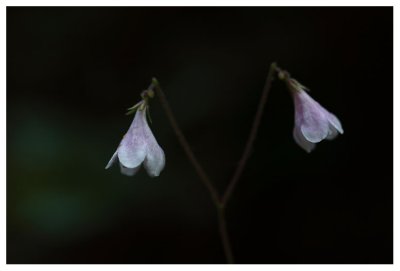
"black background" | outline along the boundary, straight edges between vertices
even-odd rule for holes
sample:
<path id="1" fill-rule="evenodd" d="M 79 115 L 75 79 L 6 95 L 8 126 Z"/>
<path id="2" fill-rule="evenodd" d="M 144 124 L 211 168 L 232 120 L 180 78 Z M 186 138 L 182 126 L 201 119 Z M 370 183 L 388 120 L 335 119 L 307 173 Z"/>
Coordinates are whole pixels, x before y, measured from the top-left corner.
<path id="1" fill-rule="evenodd" d="M 157 99 L 151 103 L 152 129 L 167 158 L 167 165 L 160 177 L 152 179 L 142 170 L 132 178 L 122 176 L 116 165 L 107 172 L 104 168 L 133 119 L 124 115 L 126 109 L 139 101 L 141 91 L 147 87 L 152 76 L 156 76 L 161 83 L 179 122 L 195 153 L 220 191 L 226 186 L 240 156 L 247 137 L 270 63 L 275 61 L 311 90 L 311 95 L 342 121 L 345 133 L 333 141 L 319 143 L 315 151 L 308 154 L 295 144 L 292 137 L 294 114 L 292 100 L 282 82 L 274 82 L 252 155 L 227 210 L 228 227 L 237 263 L 392 263 L 392 147 L 393 79 L 392 8 L 197 8 L 169 7 L 79 8 L 7 7 L 7 263 L 225 263 L 217 228 L 216 213 L 206 189 L 199 180 L 179 144 Z"/>

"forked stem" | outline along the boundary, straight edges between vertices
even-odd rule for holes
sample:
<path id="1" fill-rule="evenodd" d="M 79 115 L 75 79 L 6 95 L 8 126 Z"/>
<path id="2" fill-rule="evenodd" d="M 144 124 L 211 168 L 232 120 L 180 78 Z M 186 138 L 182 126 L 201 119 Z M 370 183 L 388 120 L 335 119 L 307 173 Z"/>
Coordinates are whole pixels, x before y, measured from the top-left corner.
<path id="1" fill-rule="evenodd" d="M 219 230 L 226 258 L 228 263 L 233 264 L 234 260 L 231 244 L 230 243 L 225 215 L 226 206 L 242 174 L 246 164 L 250 156 L 253 145 L 257 135 L 258 130 L 273 80 L 275 72 L 280 70 L 275 63 L 271 63 L 266 81 L 259 103 L 249 136 L 244 149 L 242 156 L 234 173 L 222 197 L 220 198 L 217 190 L 198 161 L 185 137 L 177 123 L 177 122 L 166 97 L 156 78 L 154 78 L 148 90 L 154 90 L 159 98 L 169 121 L 181 145 L 200 178 L 208 190 L 217 210 Z"/>

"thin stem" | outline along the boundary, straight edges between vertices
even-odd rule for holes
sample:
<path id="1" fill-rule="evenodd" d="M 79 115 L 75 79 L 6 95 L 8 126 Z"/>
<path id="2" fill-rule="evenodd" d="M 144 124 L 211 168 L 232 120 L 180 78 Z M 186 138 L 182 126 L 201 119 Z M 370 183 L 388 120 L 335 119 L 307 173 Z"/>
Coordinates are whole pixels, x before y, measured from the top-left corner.
<path id="1" fill-rule="evenodd" d="M 276 63 L 271 63 L 269 71 L 262 94 L 259 103 L 258 107 L 249 136 L 247 141 L 241 158 L 236 169 L 222 198 L 221 203 L 222 206 L 225 207 L 235 188 L 237 183 L 241 176 L 247 162 L 250 156 L 253 145 L 256 138 L 258 129 L 260 124 L 263 113 L 271 87 L 271 84 L 273 80 L 277 67 Z"/>
<path id="2" fill-rule="evenodd" d="M 229 264 L 233 264 L 234 262 L 233 252 L 232 251 L 227 230 L 226 221 L 224 213 L 225 209 L 221 206 L 218 210 L 219 229 L 224 250 L 227 261 Z"/>
<path id="3" fill-rule="evenodd" d="M 228 263 L 233 264 L 234 260 L 232 249 L 230 244 L 225 215 L 226 204 L 231 196 L 236 185 L 244 169 L 251 152 L 252 147 L 254 143 L 261 120 L 262 116 L 274 76 L 275 72 L 281 70 L 272 62 L 265 84 L 258 107 L 248 139 L 246 143 L 244 151 L 238 165 L 228 186 L 222 198 L 220 199 L 217 191 L 192 151 L 189 144 L 178 125 L 167 99 L 158 82 L 154 77 L 148 90 L 154 90 L 159 98 L 174 131 L 181 145 L 204 185 L 206 186 L 217 209 L 218 216 L 219 230 L 226 258 Z"/>
<path id="4" fill-rule="evenodd" d="M 154 88 L 155 91 L 160 100 L 172 127 L 181 145 L 200 178 L 209 191 L 213 201 L 218 209 L 220 205 L 219 195 L 217 191 L 192 151 L 190 146 L 178 125 L 170 106 L 167 99 L 158 82 L 157 79 L 153 78 L 152 83 L 150 87 Z"/>

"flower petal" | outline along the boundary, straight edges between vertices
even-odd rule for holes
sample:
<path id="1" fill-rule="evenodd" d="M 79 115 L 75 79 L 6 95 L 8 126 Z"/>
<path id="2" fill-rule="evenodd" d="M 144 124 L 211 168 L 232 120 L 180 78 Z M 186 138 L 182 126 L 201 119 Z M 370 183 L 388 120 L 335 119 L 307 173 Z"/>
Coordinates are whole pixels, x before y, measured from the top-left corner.
<path id="1" fill-rule="evenodd" d="M 309 141 L 313 143 L 317 143 L 320 142 L 328 136 L 329 132 L 329 127 L 328 123 L 322 121 L 318 123 L 314 121 L 314 124 L 310 124 L 313 122 L 309 121 L 307 123 L 301 126 L 301 131 L 305 138 Z"/>
<path id="2" fill-rule="evenodd" d="M 328 119 L 331 125 L 341 134 L 345 133 L 344 132 L 344 131 L 342 127 L 341 123 L 337 117 L 333 114 L 329 112 L 328 113 Z"/>
<path id="3" fill-rule="evenodd" d="M 148 150 L 147 155 L 144 161 L 144 166 L 149 176 L 154 177 L 159 176 L 160 172 L 162 171 L 165 165 L 165 155 L 163 151 L 156 141 L 155 144 L 149 144 L 148 146 Z"/>
<path id="4" fill-rule="evenodd" d="M 110 168 L 114 163 L 117 158 L 118 149 L 113 155 L 109 162 L 108 163 L 105 168 L 106 169 Z"/>
<path id="5" fill-rule="evenodd" d="M 120 167 L 121 173 L 127 176 L 132 176 L 136 174 L 140 168 L 140 165 L 134 168 L 128 168 L 124 166 L 120 163 Z"/>
<path id="6" fill-rule="evenodd" d="M 295 128 L 294 128 L 293 132 L 293 136 L 296 143 L 307 152 L 309 153 L 315 148 L 316 144 L 311 142 L 307 141 L 299 129 Z"/>
<path id="7" fill-rule="evenodd" d="M 334 126 L 330 124 L 330 127 L 328 137 L 327 135 L 326 139 L 331 140 L 333 140 L 338 135 L 338 131 Z"/>
<path id="8" fill-rule="evenodd" d="M 150 128 L 146 121 L 146 124 L 144 128 L 147 140 L 147 153 L 146 157 L 144 161 L 144 166 L 149 176 L 154 177 L 159 176 L 160 173 L 163 169 L 165 165 L 165 155 L 162 149 L 158 144 Z"/>
<path id="9" fill-rule="evenodd" d="M 306 140 L 307 140 L 313 143 L 316 143 L 321 141 L 327 137 L 329 133 L 329 122 L 324 108 L 307 94 L 304 90 L 298 90 L 293 92 L 295 105 L 295 126 L 300 129 Z"/>
<path id="10" fill-rule="evenodd" d="M 144 110 L 138 110 L 132 123 L 128 131 L 122 140 L 118 149 L 118 157 L 121 164 L 128 168 L 135 168 L 141 164 L 144 160 L 146 156 L 147 148 L 147 140 L 146 136 L 145 127 L 147 124 L 145 116 Z"/>

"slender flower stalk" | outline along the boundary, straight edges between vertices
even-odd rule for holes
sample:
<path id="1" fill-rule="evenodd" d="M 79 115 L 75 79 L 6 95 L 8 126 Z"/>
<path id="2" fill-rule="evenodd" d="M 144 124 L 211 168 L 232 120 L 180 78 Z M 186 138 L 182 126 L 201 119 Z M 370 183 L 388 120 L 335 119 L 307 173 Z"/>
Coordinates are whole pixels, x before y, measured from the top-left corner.
<path id="1" fill-rule="evenodd" d="M 224 194 L 222 198 L 222 204 L 225 206 L 232 194 L 240 178 L 248 160 L 250 156 L 257 134 L 261 121 L 264 110 L 274 77 L 277 67 L 276 63 L 271 63 L 269 70 L 261 97 L 259 101 L 258 108 L 254 118 L 252 127 L 243 152 L 242 156 L 234 173 Z"/>
<path id="2" fill-rule="evenodd" d="M 261 121 L 261 119 L 274 77 L 277 67 L 275 63 L 272 63 L 265 84 L 258 107 L 250 134 L 245 146 L 244 151 L 237 168 L 223 196 L 220 198 L 214 185 L 210 180 L 193 153 L 190 146 L 178 125 L 173 113 L 165 96 L 157 80 L 153 78 L 152 84 L 150 89 L 154 89 L 162 104 L 169 120 L 189 160 L 193 165 L 202 181 L 208 189 L 217 209 L 218 220 L 219 224 L 219 230 L 226 258 L 228 263 L 233 264 L 234 262 L 234 258 L 227 228 L 225 213 L 227 203 L 234 190 L 235 187 L 244 169 L 251 152 Z"/>
<path id="3" fill-rule="evenodd" d="M 195 156 L 189 144 L 179 126 L 174 115 L 167 99 L 157 79 L 153 78 L 149 89 L 154 90 L 160 100 L 165 112 L 168 119 L 182 147 L 190 161 L 194 167 L 201 180 L 204 184 L 208 190 L 215 205 L 215 206 L 219 207 L 220 204 L 218 192 L 203 168 L 200 163 Z"/>

